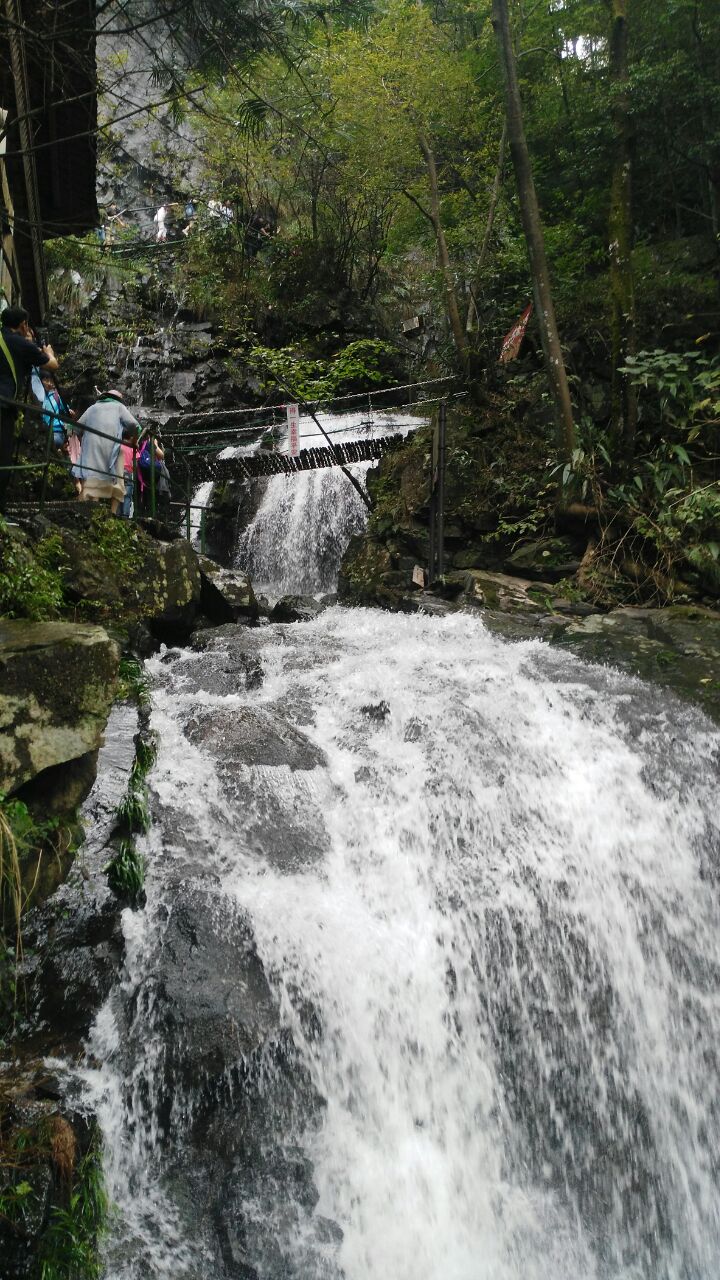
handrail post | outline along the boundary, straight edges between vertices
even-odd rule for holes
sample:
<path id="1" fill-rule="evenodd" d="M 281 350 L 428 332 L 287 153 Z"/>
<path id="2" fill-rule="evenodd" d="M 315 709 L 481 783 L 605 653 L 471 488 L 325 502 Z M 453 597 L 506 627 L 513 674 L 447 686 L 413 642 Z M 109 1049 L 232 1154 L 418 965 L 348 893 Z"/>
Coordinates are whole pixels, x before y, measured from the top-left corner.
<path id="1" fill-rule="evenodd" d="M 442 400 L 439 407 L 438 483 L 437 500 L 437 545 L 438 577 L 442 578 L 444 574 L 444 513 L 445 491 L 446 441 L 446 424 L 447 402 Z"/>
<path id="2" fill-rule="evenodd" d="M 140 495 L 138 465 L 138 459 L 137 438 L 133 442 L 133 462 L 132 466 L 133 482 L 133 518 L 138 520 L 140 511 Z"/>
<path id="3" fill-rule="evenodd" d="M 191 543 L 191 487 L 190 468 L 188 463 L 186 463 L 186 473 L 187 477 L 186 490 L 186 530 L 188 543 Z"/>
<path id="4" fill-rule="evenodd" d="M 204 506 L 201 510 L 200 521 L 200 546 L 201 554 L 206 555 L 206 509 Z"/>
<path id="5" fill-rule="evenodd" d="M 43 509 L 46 497 L 48 476 L 54 431 L 53 433 L 53 419 L 51 418 L 48 433 L 42 484 L 38 508 L 41 513 Z"/>

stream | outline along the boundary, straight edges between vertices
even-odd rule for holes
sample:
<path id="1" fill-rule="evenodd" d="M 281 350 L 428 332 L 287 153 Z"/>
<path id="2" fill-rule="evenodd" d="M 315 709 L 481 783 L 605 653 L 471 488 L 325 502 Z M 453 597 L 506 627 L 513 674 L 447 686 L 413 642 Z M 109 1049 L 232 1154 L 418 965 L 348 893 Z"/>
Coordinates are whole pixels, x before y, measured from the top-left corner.
<path id="1" fill-rule="evenodd" d="M 154 824 L 147 838 L 147 906 L 125 914 L 126 968 L 95 1024 L 82 1085 L 103 1126 L 107 1185 L 116 1209 L 104 1248 L 106 1280 L 657 1280 L 715 1280 L 720 1272 L 720 1097 L 718 733 L 701 712 L 648 684 L 532 640 L 511 643 L 486 630 L 478 615 L 410 616 L 331 606 L 312 622 L 202 633 L 193 649 L 164 651 L 147 663 L 160 751 L 151 779 Z M 339 469 L 273 479 L 236 553 L 266 594 L 333 592 L 345 541 L 362 527 L 362 505 Z"/>

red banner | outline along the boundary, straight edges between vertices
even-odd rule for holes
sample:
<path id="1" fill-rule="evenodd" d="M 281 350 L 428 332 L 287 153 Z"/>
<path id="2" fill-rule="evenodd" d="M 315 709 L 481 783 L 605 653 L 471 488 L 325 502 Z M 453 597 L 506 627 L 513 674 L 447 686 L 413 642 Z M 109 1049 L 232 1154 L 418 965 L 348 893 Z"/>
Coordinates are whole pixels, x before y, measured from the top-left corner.
<path id="1" fill-rule="evenodd" d="M 533 307 L 532 302 L 526 308 L 517 322 L 504 338 L 499 358 L 500 362 L 506 364 L 515 359 L 518 354 L 527 329 L 528 324 Z"/>

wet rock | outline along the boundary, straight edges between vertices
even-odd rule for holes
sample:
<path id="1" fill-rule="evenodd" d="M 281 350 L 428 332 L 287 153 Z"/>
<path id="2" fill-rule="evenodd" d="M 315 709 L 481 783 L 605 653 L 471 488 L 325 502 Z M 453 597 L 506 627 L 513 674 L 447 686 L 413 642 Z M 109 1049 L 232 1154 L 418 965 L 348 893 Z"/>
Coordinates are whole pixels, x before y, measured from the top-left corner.
<path id="1" fill-rule="evenodd" d="M 271 621 L 288 623 L 293 622 L 306 622 L 311 621 L 325 609 L 326 605 L 311 596 L 293 595 L 288 595 L 281 598 L 275 605 L 270 614 Z"/>
<path id="2" fill-rule="evenodd" d="M 119 903 L 102 879 L 91 883 L 62 885 L 45 906 L 34 913 L 26 927 L 26 961 L 22 970 L 35 1023 L 43 1027 L 43 1034 L 53 1048 L 61 1046 L 70 1051 L 88 1034 L 96 1015 L 118 978 L 125 948 Z"/>
<path id="3" fill-rule="evenodd" d="M 584 618 L 571 619 L 558 637 L 558 641 L 587 659 L 614 664 L 699 702 L 716 720 L 720 718 L 720 612 L 695 606 L 671 606 L 659 609 L 620 608 L 605 614 L 592 614 Z"/>
<path id="4" fill-rule="evenodd" d="M 241 765 L 287 766 L 291 770 L 307 770 L 327 764 L 324 753 L 307 737 L 277 713 L 264 708 L 214 708 L 199 713 L 187 724 L 185 732 L 190 741 L 200 745 L 217 757 L 223 772 L 231 771 Z"/>
<path id="5" fill-rule="evenodd" d="M 0 791 L 11 793 L 43 771 L 59 764 L 82 757 L 98 749 L 115 690 L 119 659 L 118 647 L 101 627 L 69 623 L 33 623 L 22 621 L 7 621 L 0 624 Z"/>
<path id="6" fill-rule="evenodd" d="M 153 988 L 154 1018 L 165 1037 L 169 1085 L 180 1077 L 185 1085 L 200 1084 L 221 1076 L 240 1059 L 255 1053 L 278 1028 L 277 1008 L 255 948 L 251 926 L 223 892 L 193 881 L 180 885 L 167 908 L 167 922 L 160 938 Z M 139 992 L 139 1008 L 143 1006 L 143 992 Z"/>
<path id="7" fill-rule="evenodd" d="M 225 569 L 206 556 L 197 556 L 201 577 L 201 609 L 212 625 L 219 625 L 230 622 L 255 621 L 260 613 L 249 577 L 241 571 Z"/>
<path id="8" fill-rule="evenodd" d="M 153 634 L 162 642 L 171 643 L 188 635 L 200 605 L 201 593 L 200 570 L 196 554 L 187 542 L 181 540 L 170 543 L 151 543 L 147 550 L 144 564 L 132 586 L 130 599 L 134 598 L 138 612 L 146 619 Z"/>

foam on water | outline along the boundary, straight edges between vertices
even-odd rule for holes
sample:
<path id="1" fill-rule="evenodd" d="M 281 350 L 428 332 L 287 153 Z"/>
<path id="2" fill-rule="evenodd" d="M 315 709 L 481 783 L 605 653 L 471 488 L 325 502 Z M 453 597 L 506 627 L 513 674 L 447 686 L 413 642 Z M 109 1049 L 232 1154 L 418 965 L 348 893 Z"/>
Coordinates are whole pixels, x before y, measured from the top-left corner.
<path id="1" fill-rule="evenodd" d="M 300 1135 L 321 1197 L 316 1212 L 341 1226 L 338 1263 L 347 1280 L 714 1280 L 720 1272 L 718 1048 L 720 1042 L 717 778 L 718 734 L 702 717 L 641 684 L 531 643 L 511 645 L 489 634 L 475 617 L 425 618 L 332 608 L 312 624 L 268 629 L 262 638 L 263 687 L 227 695 L 198 693 L 183 675 L 193 656 L 149 666 L 158 683 L 152 717 L 162 736 L 153 789 L 187 829 L 204 833 L 208 874 L 248 914 L 287 1029 L 325 1105 L 322 1122 Z M 247 838 L 247 813 L 222 802 L 214 762 L 184 737 L 183 727 L 200 706 L 297 707 L 303 730 L 325 754 L 327 765 L 309 775 L 323 808 L 327 850 L 320 860 L 277 866 Z M 118 1240 L 111 1244 L 111 1277 L 215 1277 L 198 1243 L 183 1233 L 183 1207 L 168 1180 L 173 1134 L 152 1128 L 152 1084 L 159 1054 L 149 1002 L 147 1054 L 133 1066 L 136 1088 L 118 1080 L 120 1054 L 109 1009 L 98 1020 L 95 1050 L 106 1064 L 91 1083 L 101 1101 L 111 1187 L 135 1243 L 124 1264 Z M 156 828 L 145 912 L 126 916 L 130 947 L 125 983 L 142 1001 L 173 855 Z M 276 1238 L 283 1270 L 258 1248 L 251 1260 L 262 1280 L 329 1275 L 298 1234 L 286 1233 L 279 1205 Z M 267 767 L 263 779 L 292 795 L 292 774 Z"/>

